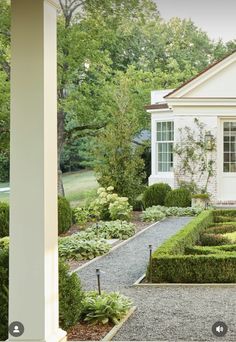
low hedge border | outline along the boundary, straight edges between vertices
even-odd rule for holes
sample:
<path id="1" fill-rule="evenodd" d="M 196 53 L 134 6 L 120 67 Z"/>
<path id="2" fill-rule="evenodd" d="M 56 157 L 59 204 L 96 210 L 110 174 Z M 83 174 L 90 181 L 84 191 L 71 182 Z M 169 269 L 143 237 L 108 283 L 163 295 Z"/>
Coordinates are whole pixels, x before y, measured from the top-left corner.
<path id="1" fill-rule="evenodd" d="M 213 210 L 208 210 L 203 212 L 189 223 L 178 233 L 167 241 L 153 253 L 152 260 L 152 282 L 155 283 L 167 282 L 174 283 L 231 283 L 236 282 L 236 250 L 235 253 L 231 244 L 227 251 L 226 246 L 210 247 L 195 247 L 194 245 L 198 242 L 200 235 L 208 226 L 212 224 L 217 216 Z M 218 254 L 217 248 L 222 250 L 225 253 Z M 188 255 L 190 250 L 195 251 L 194 254 Z M 201 254 L 196 252 L 201 248 Z"/>

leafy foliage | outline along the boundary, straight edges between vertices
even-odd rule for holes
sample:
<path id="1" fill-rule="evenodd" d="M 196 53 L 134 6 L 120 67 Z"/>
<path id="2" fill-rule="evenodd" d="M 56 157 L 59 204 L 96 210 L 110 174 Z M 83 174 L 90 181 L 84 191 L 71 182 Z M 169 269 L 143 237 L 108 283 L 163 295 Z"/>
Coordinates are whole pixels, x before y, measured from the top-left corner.
<path id="1" fill-rule="evenodd" d="M 177 189 L 169 191 L 165 199 L 165 206 L 170 207 L 189 207 L 191 204 L 191 196 L 190 192 L 186 189 L 182 189 L 181 188 Z"/>
<path id="2" fill-rule="evenodd" d="M 164 205 L 165 199 L 168 192 L 171 191 L 171 187 L 167 184 L 163 183 L 159 183 L 149 186 L 144 192 L 143 197 L 143 201 L 145 208 L 151 207 L 155 205 Z"/>
<path id="3" fill-rule="evenodd" d="M 162 211 L 158 209 L 158 207 L 153 206 L 148 208 L 141 214 L 141 217 L 142 221 L 152 222 L 157 221 L 159 221 L 165 218 L 167 216 Z"/>
<path id="4" fill-rule="evenodd" d="M 8 236 L 9 234 L 9 204 L 0 202 L 0 238 L 3 237 Z"/>
<path id="5" fill-rule="evenodd" d="M 89 260 L 106 253 L 110 250 L 110 245 L 104 240 L 100 238 L 95 237 L 95 234 L 88 233 L 80 233 L 67 237 L 59 238 L 59 256 L 67 260 L 73 259 L 78 261 L 81 260 Z"/>
<path id="6" fill-rule="evenodd" d="M 205 193 L 206 193 L 210 179 L 215 175 L 215 162 L 213 158 L 213 153 L 216 149 L 216 139 L 210 130 L 207 130 L 205 124 L 199 121 L 196 117 L 194 120 L 195 127 L 191 129 L 191 128 L 187 126 L 179 129 L 179 142 L 175 145 L 174 152 L 178 157 L 178 161 L 177 165 L 176 170 L 179 180 L 181 180 L 181 177 L 188 178 L 191 184 L 195 184 L 201 182 L 205 183 L 203 189 L 195 189 Z M 206 135 L 211 135 L 211 142 L 206 141 Z"/>
<path id="7" fill-rule="evenodd" d="M 140 108 L 140 94 L 138 93 L 134 96 L 135 89 L 132 88 L 132 82 L 127 74 L 125 75 L 118 73 L 117 78 L 114 78 L 114 84 L 110 84 L 107 90 L 108 105 L 107 110 L 109 113 L 109 121 L 106 127 L 97 138 L 97 146 L 95 152 L 96 164 L 95 169 L 98 176 L 99 183 L 104 187 L 113 186 L 116 193 L 120 196 L 128 197 L 131 204 L 134 200 L 142 191 L 142 185 L 145 177 L 144 168 L 144 162 L 141 157 L 142 151 L 134 146 L 134 139 L 140 128 L 140 123 L 138 119 L 139 113 L 136 109 Z M 132 69 L 129 73 L 135 73 Z M 139 105 L 136 104 L 139 99 Z M 142 113 L 143 116 L 143 108 Z"/>
<path id="8" fill-rule="evenodd" d="M 119 219 L 124 220 L 129 220 L 131 214 L 132 208 L 129 204 L 127 197 L 120 197 L 115 193 L 113 193 L 114 189 L 112 186 L 105 188 L 100 188 L 97 190 L 98 196 L 94 201 L 92 201 L 89 207 L 95 214 L 98 217 L 103 220 L 115 220 Z"/>
<path id="9" fill-rule="evenodd" d="M 60 261 L 59 264 L 59 312 L 60 328 L 66 329 L 78 322 L 81 316 L 81 312 L 82 304 L 83 294 L 78 276 L 75 274 L 70 274 L 67 266 Z M 7 339 L 8 335 L 8 297 L 9 275 L 9 238 L 7 237 L 0 240 L 0 280 L 1 278 L 0 287 L 0 303 L 1 307 L 0 314 L 0 339 L 3 341 Z"/>
<path id="10" fill-rule="evenodd" d="M 188 207 L 184 208 L 180 207 L 173 207 L 157 206 L 153 206 L 148 208 L 142 213 L 141 217 L 143 221 L 155 221 L 159 219 L 160 215 L 160 213 L 164 214 L 164 218 L 166 216 L 194 216 L 200 214 L 203 210 L 202 208 L 198 207 Z"/>
<path id="11" fill-rule="evenodd" d="M 72 213 L 69 202 L 64 198 L 59 196 L 58 199 L 58 228 L 59 234 L 63 233 L 69 230 L 72 224 Z"/>
<path id="12" fill-rule="evenodd" d="M 123 318 L 130 308 L 131 308 L 132 304 L 131 300 L 117 292 L 105 293 L 104 291 L 100 296 L 96 291 L 92 291 L 86 293 L 82 303 L 83 309 L 83 313 L 82 313 L 84 321 L 95 324 L 100 323 L 104 324 L 109 323 L 118 324 L 121 319 Z"/>
<path id="13" fill-rule="evenodd" d="M 97 224 L 93 225 L 89 230 L 93 231 L 98 237 L 106 239 L 118 239 L 125 240 L 129 238 L 135 234 L 135 228 L 134 224 L 123 221 L 118 220 L 116 221 L 108 222 L 104 222 L 102 221 Z"/>
<path id="14" fill-rule="evenodd" d="M 84 295 L 82 290 L 80 281 L 78 277 L 75 273 L 70 274 L 68 266 L 61 261 L 59 263 L 59 317 L 60 327 L 63 329 L 67 329 L 76 324 L 80 320 L 82 311 L 82 302 Z"/>

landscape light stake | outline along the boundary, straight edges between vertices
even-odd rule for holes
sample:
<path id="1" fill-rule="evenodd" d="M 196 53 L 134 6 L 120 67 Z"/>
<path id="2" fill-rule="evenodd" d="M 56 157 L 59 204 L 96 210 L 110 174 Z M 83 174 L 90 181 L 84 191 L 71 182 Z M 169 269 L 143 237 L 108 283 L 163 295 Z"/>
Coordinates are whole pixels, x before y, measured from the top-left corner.
<path id="1" fill-rule="evenodd" d="M 101 287 L 100 280 L 100 276 L 101 272 L 100 274 L 100 269 L 96 269 L 97 280 L 98 284 L 98 292 L 100 296 L 101 294 Z"/>
<path id="2" fill-rule="evenodd" d="M 149 282 L 152 283 L 152 245 L 149 245 Z"/>

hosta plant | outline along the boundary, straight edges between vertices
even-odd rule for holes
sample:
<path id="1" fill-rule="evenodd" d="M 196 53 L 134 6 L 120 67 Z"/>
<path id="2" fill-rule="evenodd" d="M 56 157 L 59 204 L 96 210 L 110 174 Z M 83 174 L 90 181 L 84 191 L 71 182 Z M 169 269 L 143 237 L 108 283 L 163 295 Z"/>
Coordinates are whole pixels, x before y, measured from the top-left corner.
<path id="1" fill-rule="evenodd" d="M 154 206 L 146 209 L 141 215 L 141 220 L 143 221 L 152 222 L 159 221 L 165 218 L 167 216 L 163 212 L 157 209 L 158 208 Z"/>
<path id="2" fill-rule="evenodd" d="M 124 317 L 132 305 L 132 301 L 128 298 L 122 295 L 117 292 L 113 292 L 109 293 L 104 292 L 100 295 L 96 291 L 86 292 L 84 300 L 82 302 L 82 316 L 84 320 L 88 322 L 93 324 L 102 323 L 104 324 L 109 323 L 118 324 L 120 320 Z"/>
<path id="3" fill-rule="evenodd" d="M 129 238 L 135 234 L 135 225 L 126 221 L 123 221 L 118 220 L 114 221 L 110 221 L 106 222 L 101 221 L 97 224 L 92 226 L 91 231 L 101 238 L 108 239 L 119 239 L 124 240 Z"/>
<path id="4" fill-rule="evenodd" d="M 156 221 L 160 219 L 161 219 L 161 217 L 160 213 L 164 214 L 164 216 L 193 216 L 197 215 L 204 210 L 200 207 L 188 207 L 184 208 L 180 207 L 173 207 L 157 206 L 153 206 L 149 208 L 148 208 L 143 212 L 141 216 L 143 221 Z"/>
<path id="5" fill-rule="evenodd" d="M 99 238 L 94 237 L 89 240 L 88 237 L 93 237 L 91 235 L 87 235 L 87 238 L 79 236 L 82 234 L 76 234 L 69 237 L 59 238 L 59 256 L 67 260 L 72 260 L 70 259 L 79 260 L 89 260 L 106 253 L 110 250 L 110 245 L 106 241 Z"/>

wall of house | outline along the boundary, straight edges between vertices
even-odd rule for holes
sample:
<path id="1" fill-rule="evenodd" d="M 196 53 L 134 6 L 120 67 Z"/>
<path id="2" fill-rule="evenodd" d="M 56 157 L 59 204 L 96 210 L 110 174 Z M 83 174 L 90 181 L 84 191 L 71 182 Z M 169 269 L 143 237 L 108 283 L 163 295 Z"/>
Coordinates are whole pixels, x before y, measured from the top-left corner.
<path id="1" fill-rule="evenodd" d="M 198 110 L 196 108 L 192 108 L 192 110 L 189 110 L 187 116 L 186 114 L 180 115 L 182 114 L 175 115 L 175 143 L 178 143 L 180 140 L 180 128 L 188 127 L 196 132 L 196 140 L 197 138 L 197 127 L 194 121 L 195 118 L 198 118 L 201 123 L 204 123 L 205 129 L 210 131 L 213 136 L 217 139 L 218 119 L 216 115 L 209 114 L 201 115 L 198 114 Z M 212 195 L 211 199 L 214 203 L 217 199 L 217 166 L 218 162 L 217 157 L 217 144 L 216 146 L 216 150 L 212 152 L 210 150 L 208 153 L 208 158 L 214 161 L 214 176 L 210 180 L 208 186 L 208 192 Z M 183 172 L 180 172 L 181 159 L 175 154 L 174 161 L 174 175 L 175 173 L 174 182 L 175 187 L 179 187 L 179 181 L 184 181 L 188 182 L 192 179 L 187 174 L 183 174 Z M 206 183 L 207 176 L 206 172 L 199 180 L 199 173 L 196 169 L 196 173 L 193 180 L 194 180 L 199 188 L 204 188 Z"/>

